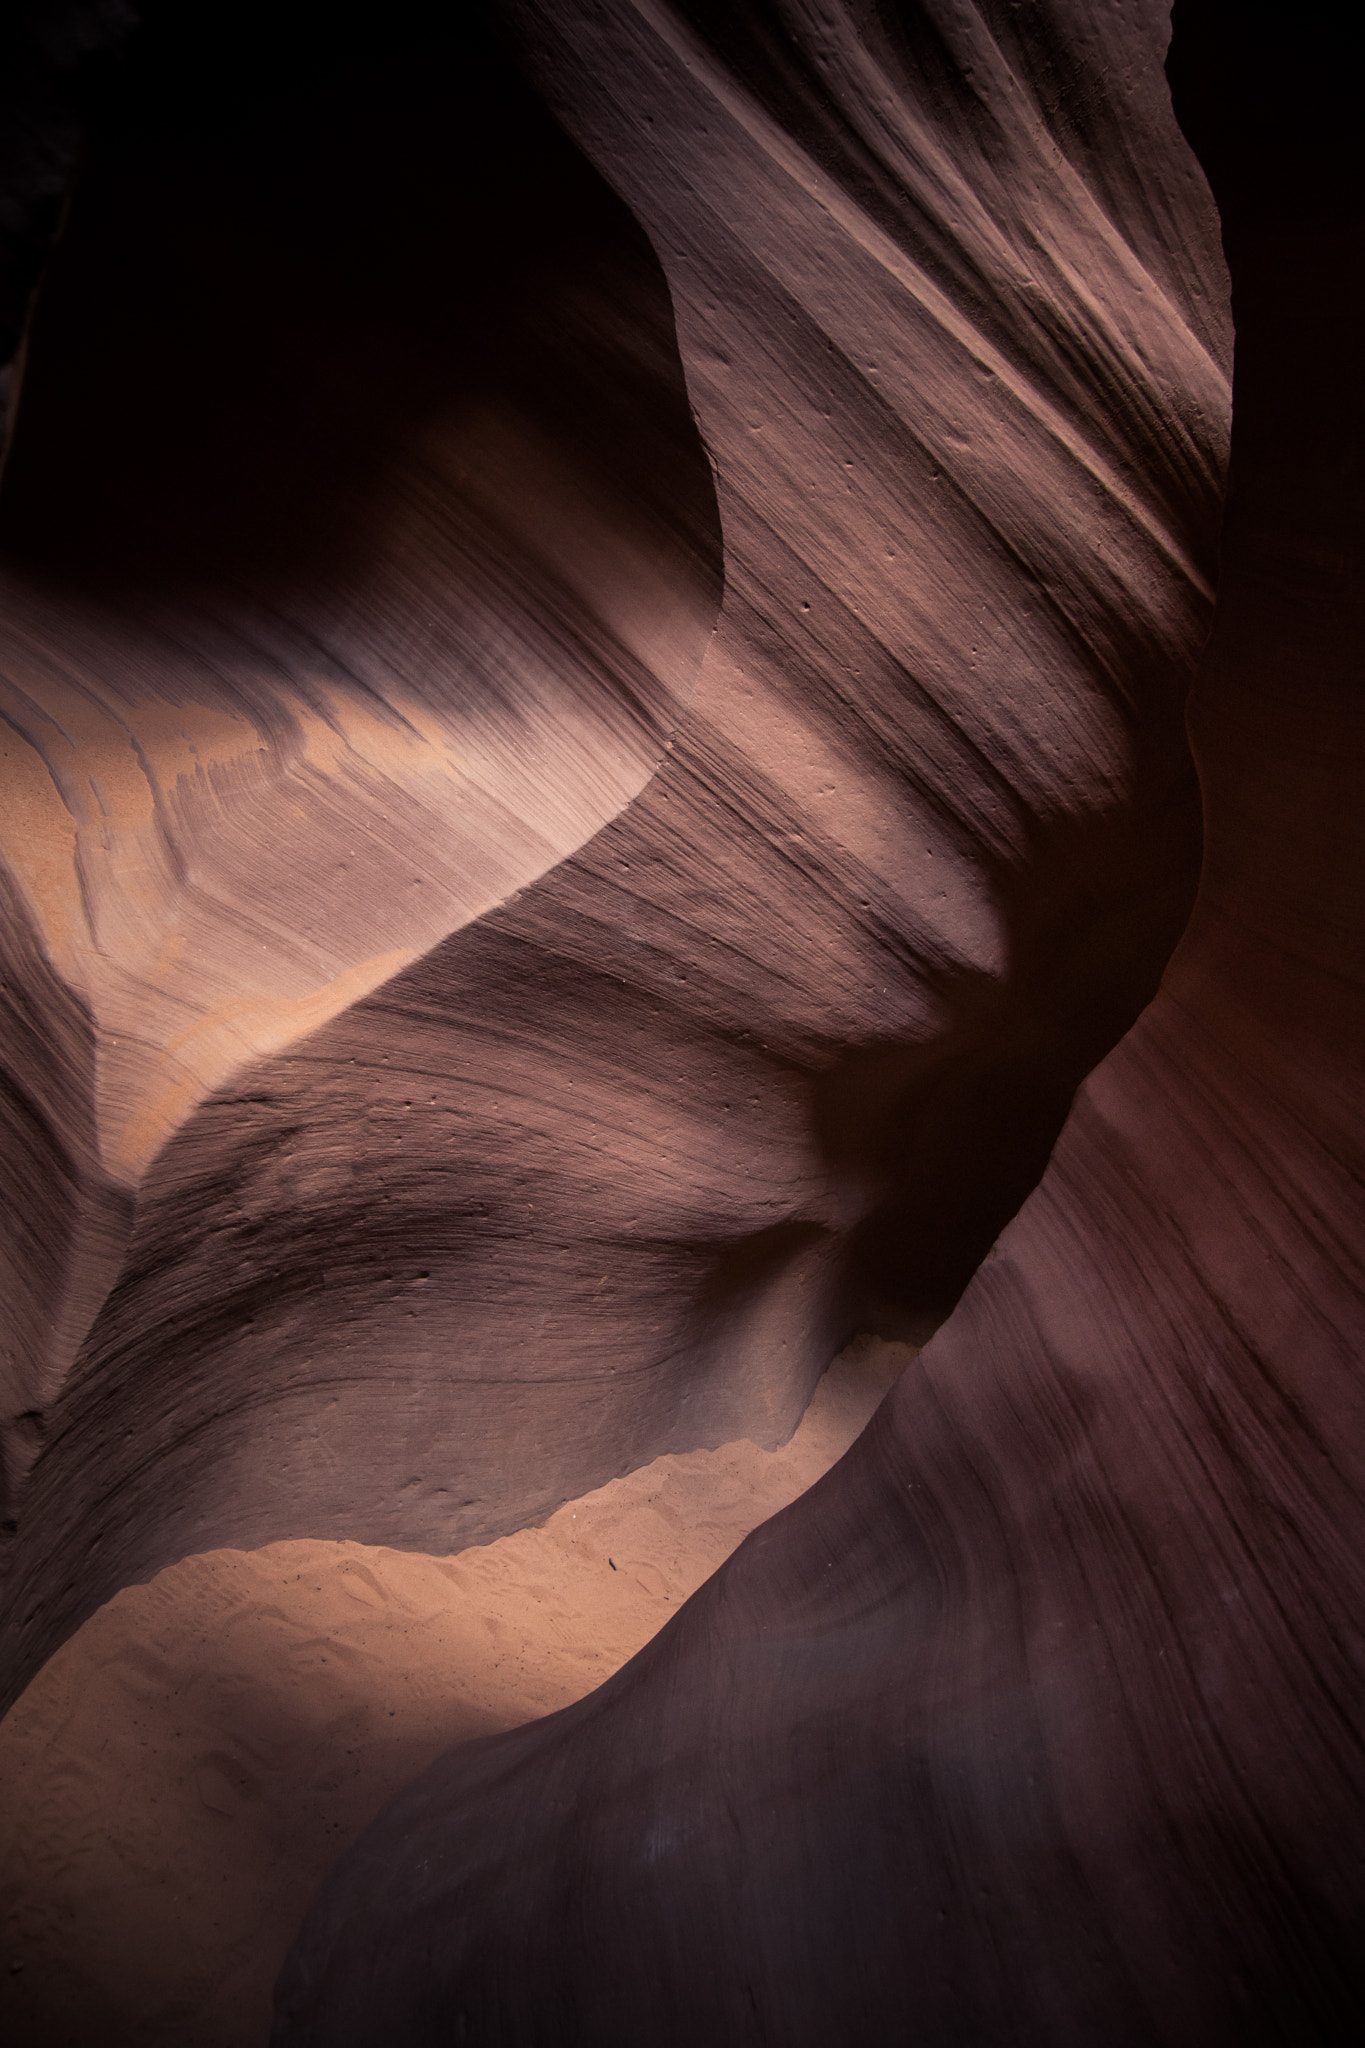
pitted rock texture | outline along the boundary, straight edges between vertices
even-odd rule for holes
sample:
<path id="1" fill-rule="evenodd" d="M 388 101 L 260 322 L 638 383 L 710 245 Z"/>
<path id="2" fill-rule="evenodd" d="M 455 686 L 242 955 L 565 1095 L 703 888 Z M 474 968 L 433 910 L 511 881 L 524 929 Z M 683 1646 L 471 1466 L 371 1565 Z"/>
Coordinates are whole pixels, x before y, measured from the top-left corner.
<path id="1" fill-rule="evenodd" d="M 1361 934 L 1365 416 L 1356 360 L 1365 238 L 1365 153 L 1341 13 L 1186 3 L 1177 9 L 1172 82 L 1222 209 L 1238 335 L 1232 477 L 1217 620 L 1191 703 L 1208 841 L 1198 906 L 1154 1003 L 1085 1083 L 1040 1185 L 847 1458 L 803 1499 L 758 1531 L 631 1666 L 578 1707 L 528 1729 L 453 1752 L 397 1800 L 325 1885 L 281 1986 L 277 2043 L 488 2041 L 538 2043 L 782 2042 L 1346 2044 L 1365 2033 L 1365 1882 L 1362 1878 L 1365 1494 Z"/>
<path id="2" fill-rule="evenodd" d="M 510 17 L 518 61 L 647 232 L 668 283 L 690 407 L 713 469 L 724 542 L 724 602 L 698 680 L 652 778 L 596 836 L 499 909 L 486 911 L 298 1041 L 165 1119 L 178 1125 L 142 1170 L 127 1258 L 49 1421 L 14 1545 L 6 1655 L 15 1688 L 102 1599 L 193 1551 L 308 1535 L 453 1551 L 538 1520 L 567 1498 L 669 1450 L 789 1435 L 824 1364 L 852 1328 L 922 1336 L 946 1311 L 1042 1171 L 1077 1084 L 1148 1000 L 1190 908 L 1199 828 L 1182 704 L 1209 617 L 1227 413 L 1226 332 L 1214 212 L 1164 95 L 1162 8 L 1044 9 L 1026 37 L 1009 10 L 971 7 L 735 13 L 556 3 Z M 104 549 L 68 531 L 40 431 L 35 327 L 31 488 L 46 593 Z M 330 527 L 303 522 L 297 588 L 308 620 L 337 598 Z M 170 1015 L 182 968 L 148 933 L 138 941 L 148 1014 Z M 412 561 L 411 508 L 380 497 L 369 533 L 375 561 Z M 705 588 L 699 512 L 659 559 L 689 593 Z M 390 643 L 355 604 L 349 662 L 370 676 Z M 194 520 L 159 542 L 192 583 L 205 559 Z M 133 1087 L 95 1025 L 118 1130 Z M 431 603 L 450 602 L 451 554 L 421 553 Z M 541 499 L 543 468 L 494 467 L 520 518 L 519 479 Z M 570 707 L 603 687 L 593 670 L 554 669 Z M 179 762 L 175 817 L 212 783 Z M 284 872 L 276 849 L 252 879 L 268 895 Z M 357 930 L 370 928 L 350 878 L 337 885 Z M 318 489 L 306 450 L 302 425 L 296 487 Z M 246 631 L 224 595 L 214 631 Z M 307 920 L 337 918 L 309 883 Z M 214 955 L 231 1005 L 235 954 Z"/>

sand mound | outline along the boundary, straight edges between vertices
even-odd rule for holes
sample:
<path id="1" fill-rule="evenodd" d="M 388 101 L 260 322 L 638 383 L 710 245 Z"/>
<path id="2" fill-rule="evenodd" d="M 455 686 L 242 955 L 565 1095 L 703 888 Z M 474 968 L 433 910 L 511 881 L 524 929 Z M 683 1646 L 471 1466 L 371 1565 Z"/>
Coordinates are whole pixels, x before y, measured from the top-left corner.
<path id="1" fill-rule="evenodd" d="M 350 1543 L 303 1540 L 195 1555 L 111 1599 L 48 1664 L 0 1727 L 0 2001 L 10 2048 L 136 2044 L 239 2048 L 268 2039 L 272 1984 L 321 1874 L 395 1790 L 452 1742 L 523 1723 L 579 1699 L 635 1653 L 752 1529 L 799 1495 L 844 1452 L 913 1351 L 861 1338 L 830 1368 L 794 1438 L 775 1454 L 741 1441 L 713 1451 L 669 1456 L 566 1505 L 543 1526 L 445 1559 Z"/>

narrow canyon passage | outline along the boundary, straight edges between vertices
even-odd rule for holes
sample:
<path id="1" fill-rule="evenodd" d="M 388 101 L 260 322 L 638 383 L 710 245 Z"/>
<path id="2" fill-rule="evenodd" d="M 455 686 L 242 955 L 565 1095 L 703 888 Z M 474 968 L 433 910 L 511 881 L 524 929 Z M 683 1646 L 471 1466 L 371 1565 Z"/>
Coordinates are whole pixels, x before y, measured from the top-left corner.
<path id="1" fill-rule="evenodd" d="M 18 30 L 0 316 L 14 340 L 0 499 L 0 921 L 6 1229 L 0 1688 L 0 1992 L 16 2041 L 138 2045 L 844 2043 L 1333 2044 L 1361 2037 L 1360 1016 L 1361 146 L 1348 41 L 1331 7 L 1203 0 L 1165 0 L 501 0 L 498 6 L 62 4 Z"/>

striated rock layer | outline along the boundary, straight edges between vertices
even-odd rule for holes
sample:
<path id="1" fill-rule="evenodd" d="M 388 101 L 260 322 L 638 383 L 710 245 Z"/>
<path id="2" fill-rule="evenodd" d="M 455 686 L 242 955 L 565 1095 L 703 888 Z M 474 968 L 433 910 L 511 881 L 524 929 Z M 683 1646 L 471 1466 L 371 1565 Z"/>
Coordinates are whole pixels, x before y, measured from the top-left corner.
<path id="1" fill-rule="evenodd" d="M 848 1448 L 913 1350 L 864 1338 L 831 1365 L 790 1443 L 772 1453 L 745 1442 L 663 1458 L 561 1508 L 547 1523 L 448 1559 L 315 1538 L 188 1558 L 110 1600 L 49 1661 L 0 1725 L 0 2036 L 8 2048 L 259 2048 L 269 2037 L 273 1986 L 311 1898 L 329 1867 L 397 1791 L 456 1741 L 513 1727 L 577 1700 L 630 1658 L 757 1524 L 796 1498 Z"/>
<path id="2" fill-rule="evenodd" d="M 194 35 L 154 8 L 100 123 L 32 324 L 0 515 L 0 687 L 4 700 L 5 987 L 11 1011 L 8 1162 L 34 1242 L 15 1241 L 7 1412 L 41 1421 L 125 1251 L 131 1198 L 164 1140 L 235 1073 L 310 1032 L 588 838 L 644 785 L 694 684 L 720 599 L 719 537 L 709 470 L 688 411 L 665 285 L 640 230 L 483 34 L 414 42 L 373 23 L 357 51 L 338 30 L 320 77 L 275 77 L 261 50 L 274 10 Z"/>
<path id="3" fill-rule="evenodd" d="M 243 358 L 242 276 L 293 279 L 273 196 L 276 158 L 233 130 L 230 219 L 204 276 L 164 276 L 185 210 L 159 130 L 92 183 L 41 308 L 10 475 L 15 632 L 41 713 L 27 743 L 84 909 L 44 940 L 94 1070 L 72 1101 L 106 1176 L 138 1181 L 136 1222 L 116 1284 L 51 1415 L 14 1546 L 5 1655 L 14 1688 L 103 1598 L 190 1552 L 312 1534 L 448 1552 L 541 1519 L 563 1500 L 671 1449 L 786 1437 L 840 1338 L 859 1325 L 917 1337 L 940 1320 L 1040 1174 L 1078 1083 L 1150 998 L 1192 900 L 1198 824 L 1181 707 L 1209 613 L 1228 393 L 1216 220 L 1162 82 L 1163 8 L 1046 6 L 1025 35 L 1008 7 L 716 9 L 559 1 L 513 13 L 519 60 L 647 232 L 667 277 L 691 409 L 712 464 L 724 542 L 725 600 L 689 701 L 713 571 L 697 443 L 680 438 L 645 259 L 616 213 L 553 153 L 477 132 L 526 206 L 498 212 L 478 290 L 450 310 L 432 251 L 465 277 L 471 228 L 424 192 L 410 235 L 374 257 L 379 298 L 413 310 L 404 353 L 333 285 L 328 227 L 272 331 L 288 374 L 187 445 L 167 431 L 135 468 L 79 309 L 139 278 L 131 367 L 156 397 L 176 323 L 231 301 L 211 367 Z M 366 86 L 416 162 L 455 147 L 435 113 L 457 67 L 439 40 Z M 322 114 L 298 165 L 281 115 L 300 222 L 320 191 L 349 219 L 391 203 L 393 170 L 346 171 Z M 57 801 L 70 670 L 82 707 L 73 749 L 111 747 L 129 790 Z M 470 364 L 464 318 L 506 289 L 527 317 Z M 383 422 L 382 447 L 332 428 L 361 386 Z M 475 104 L 495 60 L 459 57 Z M 288 378 L 321 351 L 316 391 Z"/>
<path id="4" fill-rule="evenodd" d="M 1173 75 L 1179 109 L 1221 202 L 1238 334 L 1233 476 L 1217 622 L 1192 702 L 1208 844 L 1197 908 L 1154 1003 L 1085 1083 L 1043 1179 L 936 1335 L 832 1474 L 753 1536 L 632 1665 L 579 1706 L 521 1731 L 452 1752 L 398 1800 L 325 1885 L 281 1986 L 277 2042 L 814 2042 L 1349 2043 L 1365 2034 L 1364 1754 L 1365 1467 L 1360 928 L 1365 425 L 1358 371 L 1365 188 L 1354 76 L 1335 11 L 1254 9 L 1190 0 L 1178 9 Z"/>

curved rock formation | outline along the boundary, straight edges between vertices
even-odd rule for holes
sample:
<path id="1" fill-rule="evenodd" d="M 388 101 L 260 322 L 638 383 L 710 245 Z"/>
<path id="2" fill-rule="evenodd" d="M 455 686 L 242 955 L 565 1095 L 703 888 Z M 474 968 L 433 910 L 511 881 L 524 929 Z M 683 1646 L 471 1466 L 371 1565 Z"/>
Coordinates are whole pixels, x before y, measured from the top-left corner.
<path id="1" fill-rule="evenodd" d="M 1207 849 L 1197 909 L 1154 1003 L 1085 1083 L 1043 1179 L 938 1333 L 834 1472 L 751 1538 L 633 1664 L 579 1707 L 452 1754 L 400 1798 L 326 1884 L 281 1987 L 277 2042 L 742 2042 L 1348 2043 L 1365 2033 L 1365 1890 L 1361 1870 L 1365 1430 L 1362 1405 L 1361 941 L 1365 418 L 1357 366 L 1365 200 L 1359 112 L 1335 9 L 1250 9 L 1192 0 L 1177 10 L 1175 89 L 1222 208 L 1238 332 L 1233 478 L 1218 614 L 1191 711 L 1206 809 Z"/>
<path id="2" fill-rule="evenodd" d="M 719 600 L 719 543 L 709 471 L 688 411 L 663 280 L 638 228 L 484 36 L 471 33 L 359 53 L 330 35 L 331 70 L 256 81 L 269 10 L 203 40 L 154 9 L 98 131 L 33 323 L 0 520 L 8 973 L 14 1023 L 13 1169 L 41 1198 L 15 1263 L 16 1341 L 4 1395 L 10 1415 L 40 1421 L 124 1251 L 129 1199 L 164 1140 L 235 1073 L 316 1027 L 565 856 L 642 788 L 693 685 Z"/>
<path id="3" fill-rule="evenodd" d="M 216 667 L 173 686 L 232 724 L 220 774 L 199 773 L 174 718 L 157 710 L 95 915 L 120 919 L 124 940 L 93 979 L 96 1114 L 138 1185 L 136 1224 L 119 1277 L 52 1417 L 16 1539 L 6 1644 L 14 1686 L 105 1597 L 189 1552 L 311 1533 L 448 1552 L 540 1519 L 565 1499 L 671 1449 L 786 1437 L 841 1336 L 860 1325 L 917 1336 L 940 1319 L 1041 1172 L 1077 1084 L 1147 1001 L 1189 909 L 1198 827 L 1181 704 L 1208 618 L 1227 402 L 1216 223 L 1163 91 L 1161 9 L 1044 8 L 1027 37 L 1005 7 L 740 11 L 557 2 L 516 15 L 520 60 L 647 231 L 668 278 L 691 406 L 714 467 L 725 546 L 725 603 L 694 694 L 668 743 L 658 739 L 704 625 L 705 521 L 695 481 L 686 507 L 605 410 L 588 455 L 656 518 L 659 643 L 635 641 L 595 580 L 636 570 L 617 525 L 530 534 L 500 595 L 539 624 L 547 557 L 612 642 L 557 614 L 545 706 L 600 708 L 581 762 L 555 778 L 573 830 L 531 814 L 545 861 L 585 831 L 605 752 L 612 805 L 664 744 L 664 764 L 611 824 L 517 897 L 436 943 L 412 922 L 379 853 L 362 889 L 322 824 L 295 880 L 275 891 L 281 792 L 328 810 L 337 776 L 375 777 L 332 654 L 319 681 L 271 610 L 281 537 L 299 634 L 343 649 L 404 765 L 363 799 L 416 818 L 429 741 L 385 675 L 425 688 L 426 638 L 396 656 L 397 627 L 343 584 L 416 570 L 449 635 L 464 630 L 467 552 L 562 503 L 543 441 L 565 425 L 557 400 L 538 410 L 537 460 L 500 442 L 470 526 L 437 542 L 361 448 L 365 483 L 333 517 L 327 387 L 289 418 L 267 390 L 244 495 L 204 513 L 190 493 L 224 441 L 164 446 L 132 498 L 158 572 L 138 582 L 139 691 L 168 698 L 161 574 L 204 626 Z M 44 414 L 36 339 L 10 481 L 37 641 L 61 628 L 83 664 L 128 588 L 108 426 L 57 408 L 79 333 L 60 324 L 124 230 L 143 248 L 181 202 L 114 185 L 49 297 L 51 402 Z M 248 887 L 287 964 L 317 924 L 356 935 L 313 985 L 291 967 L 257 992 L 219 926 L 203 927 L 212 972 L 166 943 Z M 423 303 L 419 376 L 390 426 L 425 452 L 450 329 Z M 124 858 L 155 873 L 162 906 L 197 804 L 209 820 L 169 927 L 128 906 Z M 293 732 L 325 730 L 324 761 L 291 737 L 273 787 L 250 738 L 289 663 Z M 343 393 L 361 341 L 307 305 L 288 360 L 333 346 Z M 611 369 L 599 402 L 646 416 L 639 382 L 620 388 L 623 330 L 603 313 L 592 329 Z M 515 858 L 476 887 L 432 886 L 450 926 L 523 876 Z M 276 1029 L 311 1034 L 194 1101 Z M 63 462 L 103 479 L 77 532 Z M 69 577 L 92 595 L 74 630 L 49 593 Z M 690 461 L 654 397 L 668 459 L 686 480 Z M 559 315 L 535 380 L 557 392 Z M 498 770 L 535 788 L 534 745 Z M 229 565 L 213 603 L 201 594 L 206 563 Z M 426 57 L 439 102 L 450 59 Z M 146 342 L 165 351 L 164 299 Z"/>
<path id="4" fill-rule="evenodd" d="M 790 1443 L 773 1453 L 746 1443 L 663 1458 L 561 1508 L 547 1523 L 448 1559 L 315 1538 L 195 1555 L 111 1599 L 47 1663 L 0 1725 L 0 2034 L 7 2048 L 256 2048 L 269 2039 L 273 1987 L 309 1903 L 328 1869 L 391 1797 L 454 1742 L 512 1727 L 576 1701 L 627 1661 L 757 1524 L 796 1498 L 847 1449 L 913 1351 L 863 1338 L 829 1368 Z"/>

